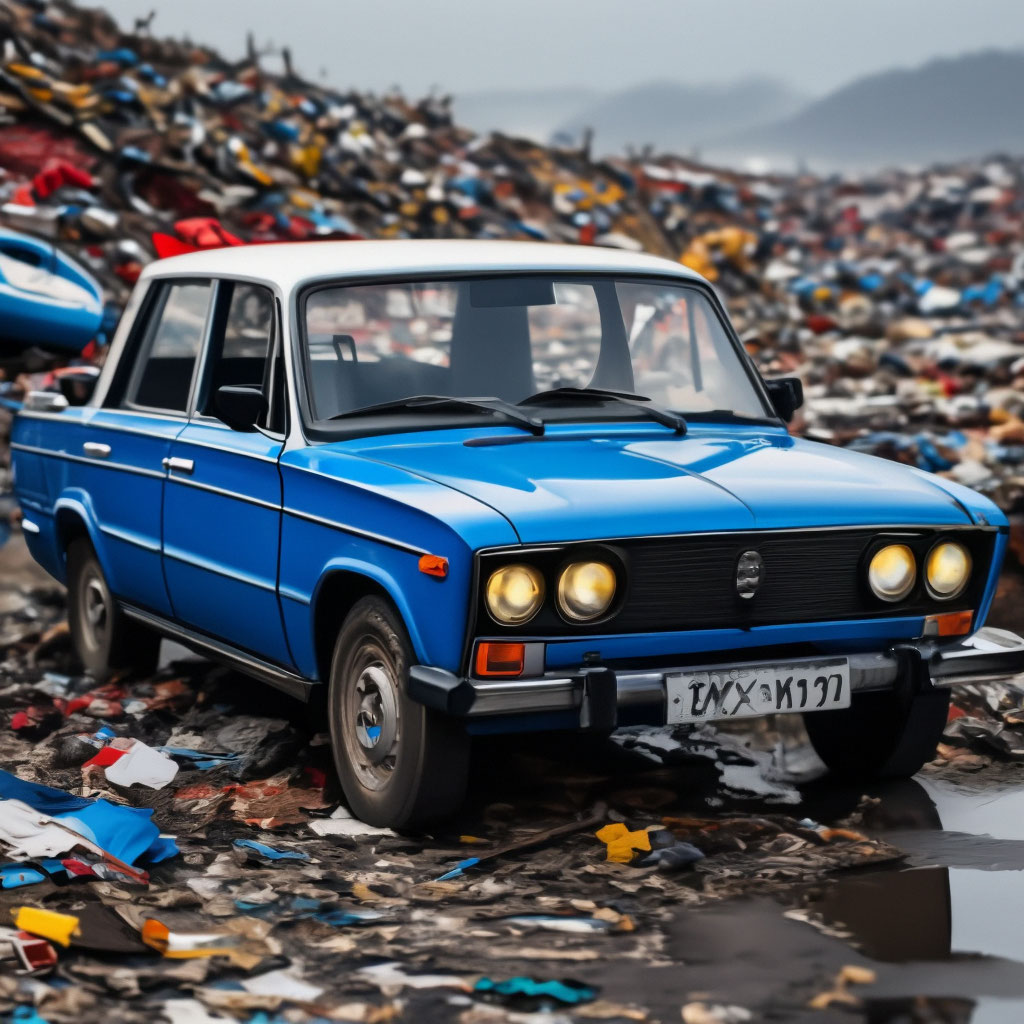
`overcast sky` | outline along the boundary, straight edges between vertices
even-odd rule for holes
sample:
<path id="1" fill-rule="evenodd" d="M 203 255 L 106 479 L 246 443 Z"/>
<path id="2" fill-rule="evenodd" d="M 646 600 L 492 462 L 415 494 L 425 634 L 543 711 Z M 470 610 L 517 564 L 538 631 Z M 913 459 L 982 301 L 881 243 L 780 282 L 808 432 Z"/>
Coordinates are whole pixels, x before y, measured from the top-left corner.
<path id="1" fill-rule="evenodd" d="M 756 73 L 784 79 L 803 91 L 818 95 L 867 72 L 918 64 L 932 57 L 995 46 L 1024 47 L 1024 2 L 1020 0 L 508 0 L 156 0 L 86 0 L 103 3 L 123 24 L 155 8 L 154 35 L 183 35 L 216 46 L 229 57 L 242 53 L 246 30 L 252 28 L 258 41 L 291 45 L 298 71 L 315 80 L 323 69 L 332 85 L 377 90 L 398 84 L 415 96 L 435 85 L 458 94 L 497 89 L 579 85 L 610 90 L 656 79 L 672 79 L 691 83 L 722 82 Z"/>

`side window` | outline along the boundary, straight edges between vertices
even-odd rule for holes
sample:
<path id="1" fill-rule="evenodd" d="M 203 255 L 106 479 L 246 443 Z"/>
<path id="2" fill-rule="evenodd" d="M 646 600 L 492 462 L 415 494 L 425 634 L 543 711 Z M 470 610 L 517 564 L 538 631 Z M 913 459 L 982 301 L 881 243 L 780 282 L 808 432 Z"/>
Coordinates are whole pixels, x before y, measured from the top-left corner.
<path id="1" fill-rule="evenodd" d="M 271 291 L 263 286 L 240 282 L 221 281 L 218 302 L 218 312 L 211 342 L 210 359 L 211 365 L 200 413 L 216 417 L 217 390 L 226 385 L 260 388 L 268 399 L 268 412 L 260 426 L 281 434 L 284 430 L 284 369 L 280 349 L 275 300 Z"/>
<path id="2" fill-rule="evenodd" d="M 135 371 L 128 387 L 125 404 L 169 412 L 186 413 L 195 365 L 202 345 L 210 300 L 211 288 L 209 282 L 171 282 L 163 285 L 154 305 L 150 307 L 149 317 L 138 353 Z"/>

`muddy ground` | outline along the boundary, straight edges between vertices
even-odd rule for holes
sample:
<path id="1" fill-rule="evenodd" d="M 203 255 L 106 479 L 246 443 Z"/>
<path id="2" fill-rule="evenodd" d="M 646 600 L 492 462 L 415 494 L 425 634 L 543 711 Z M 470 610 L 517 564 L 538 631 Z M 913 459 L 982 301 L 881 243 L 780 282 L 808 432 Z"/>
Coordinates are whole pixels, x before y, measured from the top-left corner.
<path id="1" fill-rule="evenodd" d="M 0 890 L 0 925 L 13 907 L 37 906 L 79 915 L 100 904 L 137 929 L 147 918 L 160 920 L 176 933 L 232 933 L 239 956 L 173 960 L 148 951 L 104 953 L 58 948 L 57 971 L 37 978 L 18 977 L 0 960 L 0 1020 L 59 1021 L 362 1021 L 736 1021 L 1006 1022 L 1024 1020 L 1024 777 L 1004 725 L 1024 690 L 1004 690 L 998 709 L 971 691 L 956 696 L 961 720 L 938 759 L 912 781 L 865 790 L 840 787 L 824 779 L 795 719 L 737 731 L 638 730 L 597 745 L 564 737 L 490 738 L 477 742 L 471 798 L 461 818 L 433 835 L 360 834 L 344 815 L 316 717 L 288 699 L 165 644 L 163 668 L 153 680 L 124 680 L 101 694 L 77 672 L 67 646 L 60 589 L 37 572 L 16 532 L 0 553 L 0 768 L 70 792 L 153 808 L 160 829 L 176 838 L 181 854 L 151 868 L 146 886 L 109 878 Z M 239 762 L 205 771 L 183 769 L 165 790 L 111 785 L 74 743 L 106 721 L 118 735 L 164 744 L 240 754 Z M 596 832 L 610 824 L 635 837 L 631 864 L 616 862 Z M 309 860 L 266 861 L 233 845 L 249 838 Z M 54 693 L 88 697 L 70 714 L 46 711 Z M 678 855 L 646 867 L 644 842 Z M 15 733 L 8 723 L 30 707 L 36 726 Z M 482 862 L 457 872 L 470 856 Z"/>

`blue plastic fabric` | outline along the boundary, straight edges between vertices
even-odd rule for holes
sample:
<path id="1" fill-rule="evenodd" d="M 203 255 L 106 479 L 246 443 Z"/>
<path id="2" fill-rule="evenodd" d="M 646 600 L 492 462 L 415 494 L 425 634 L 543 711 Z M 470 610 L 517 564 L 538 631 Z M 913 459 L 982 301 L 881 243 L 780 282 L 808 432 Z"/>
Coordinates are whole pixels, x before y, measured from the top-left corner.
<path id="1" fill-rule="evenodd" d="M 292 850 L 278 850 L 253 840 L 243 839 L 234 841 L 233 845 L 238 848 L 250 849 L 271 860 L 287 860 L 310 861 L 310 856 L 304 852 Z"/>
<path id="2" fill-rule="evenodd" d="M 46 874 L 28 865 L 17 863 L 0 865 L 0 889 L 12 889 L 39 883 L 46 879 Z"/>
<path id="3" fill-rule="evenodd" d="M 220 766 L 237 762 L 241 756 L 235 753 L 215 753 L 199 751 L 186 748 L 162 746 L 155 748 L 160 752 L 179 760 L 189 761 L 196 769 L 204 771 Z"/>
<path id="4" fill-rule="evenodd" d="M 161 837 L 158 828 L 151 820 L 152 809 L 116 806 L 103 799 L 90 800 L 55 789 L 19 779 L 10 773 L 0 770 L 0 799 L 16 799 L 41 812 L 61 820 L 109 854 L 126 863 L 157 863 L 176 855 L 179 851 L 173 840 Z"/>

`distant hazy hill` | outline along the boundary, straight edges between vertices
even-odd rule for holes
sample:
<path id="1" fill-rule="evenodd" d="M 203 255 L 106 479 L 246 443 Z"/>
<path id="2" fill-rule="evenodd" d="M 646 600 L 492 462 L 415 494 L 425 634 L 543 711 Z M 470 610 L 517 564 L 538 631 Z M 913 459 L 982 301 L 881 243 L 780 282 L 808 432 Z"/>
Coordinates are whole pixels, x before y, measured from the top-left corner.
<path id="1" fill-rule="evenodd" d="M 507 134 L 528 136 L 544 142 L 564 138 L 578 140 L 586 127 L 594 128 L 594 151 L 603 154 L 623 151 L 624 147 L 652 145 L 659 150 L 689 152 L 709 137 L 719 137 L 740 129 L 784 117 L 798 108 L 802 99 L 785 85 L 766 79 L 748 79 L 726 86 L 696 86 L 664 81 L 654 82 L 607 94 L 585 89 L 500 90 L 456 96 L 454 106 L 457 121 L 480 131 L 497 130 Z"/>
<path id="2" fill-rule="evenodd" d="M 800 107 L 802 98 L 785 85 L 770 79 L 750 78 L 727 85 L 692 85 L 663 81 L 636 86 L 598 98 L 588 105 L 582 106 L 560 123 L 559 132 L 578 137 L 586 126 L 594 129 L 594 149 L 596 153 L 620 152 L 626 147 L 652 145 L 656 150 L 688 153 L 708 139 L 784 117 Z"/>
<path id="3" fill-rule="evenodd" d="M 454 113 L 457 122 L 480 132 L 495 130 L 508 135 L 527 137 L 546 142 L 559 125 L 581 108 L 595 101 L 600 94 L 596 91 L 583 88 L 556 88 L 531 90 L 498 90 L 455 96 Z"/>
<path id="4" fill-rule="evenodd" d="M 970 156 L 981 156 L 995 151 L 1024 152 L 1024 52 L 987 51 L 946 59 L 939 59 L 915 69 L 891 71 L 864 77 L 810 104 L 795 114 L 751 130 L 725 133 L 707 148 L 716 159 L 759 157 L 777 161 L 805 160 L 813 164 L 862 166 L 901 162 L 921 163 Z"/>

